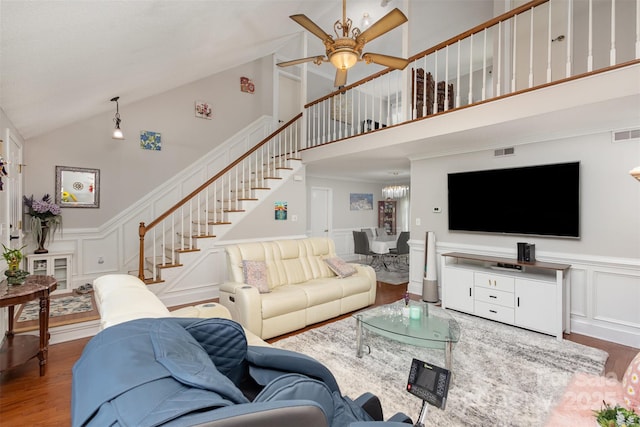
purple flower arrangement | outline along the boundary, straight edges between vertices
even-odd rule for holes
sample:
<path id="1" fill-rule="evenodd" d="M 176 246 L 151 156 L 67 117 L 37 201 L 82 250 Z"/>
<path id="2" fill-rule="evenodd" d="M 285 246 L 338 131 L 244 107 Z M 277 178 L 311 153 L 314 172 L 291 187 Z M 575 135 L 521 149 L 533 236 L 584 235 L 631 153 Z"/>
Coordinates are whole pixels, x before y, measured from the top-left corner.
<path id="1" fill-rule="evenodd" d="M 62 229 L 62 219 L 60 206 L 53 202 L 49 194 L 45 194 L 40 200 L 36 200 L 33 195 L 30 197 L 23 196 L 24 205 L 28 208 L 28 212 L 31 217 L 31 231 L 36 242 L 39 246 L 35 253 L 47 253 L 43 246 L 50 232 L 52 237 L 58 229 Z"/>
<path id="2" fill-rule="evenodd" d="M 33 195 L 28 198 L 24 195 L 24 203 L 29 209 L 29 214 L 34 217 L 38 217 L 45 220 L 50 217 L 57 216 L 61 214 L 61 208 L 51 200 L 51 196 L 49 194 L 45 194 L 41 200 L 35 200 Z"/>

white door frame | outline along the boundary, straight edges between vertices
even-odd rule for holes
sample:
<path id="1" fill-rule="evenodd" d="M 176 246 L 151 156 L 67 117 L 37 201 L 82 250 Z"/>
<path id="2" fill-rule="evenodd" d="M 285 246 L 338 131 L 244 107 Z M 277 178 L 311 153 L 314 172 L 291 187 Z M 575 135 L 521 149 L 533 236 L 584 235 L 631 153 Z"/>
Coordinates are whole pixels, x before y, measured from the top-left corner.
<path id="1" fill-rule="evenodd" d="M 3 229 L 3 243 L 9 247 L 16 248 L 22 247 L 23 229 L 22 213 L 23 205 L 23 185 L 22 178 L 23 158 L 23 146 L 20 140 L 16 138 L 8 127 L 5 132 L 5 157 L 8 163 L 7 168 L 8 175 L 6 185 L 6 209 L 4 215 L 5 221 L 2 225 Z"/>

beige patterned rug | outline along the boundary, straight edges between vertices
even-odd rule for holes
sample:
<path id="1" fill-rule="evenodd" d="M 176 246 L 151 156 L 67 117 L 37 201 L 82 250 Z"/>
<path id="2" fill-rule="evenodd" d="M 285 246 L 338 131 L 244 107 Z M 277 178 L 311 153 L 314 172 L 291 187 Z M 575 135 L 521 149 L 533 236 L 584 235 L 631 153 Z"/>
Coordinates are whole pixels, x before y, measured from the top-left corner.
<path id="1" fill-rule="evenodd" d="M 445 411 L 430 407 L 426 425 L 441 426 L 543 426 L 551 410 L 574 372 L 602 373 L 608 356 L 606 352 L 568 341 L 559 341 L 552 337 L 456 312 L 451 312 L 461 326 L 461 337 L 453 352 L 454 379 Z M 444 351 L 413 347 L 373 335 L 368 336 L 371 352 L 359 359 L 355 355 L 355 319 L 348 318 L 275 342 L 274 346 L 300 352 L 312 356 L 326 365 L 335 376 L 344 394 L 354 398 L 368 391 L 378 395 L 383 405 L 385 419 L 397 412 L 404 412 L 416 421 L 422 401 L 405 391 L 410 365 L 413 357 L 444 367 Z"/>

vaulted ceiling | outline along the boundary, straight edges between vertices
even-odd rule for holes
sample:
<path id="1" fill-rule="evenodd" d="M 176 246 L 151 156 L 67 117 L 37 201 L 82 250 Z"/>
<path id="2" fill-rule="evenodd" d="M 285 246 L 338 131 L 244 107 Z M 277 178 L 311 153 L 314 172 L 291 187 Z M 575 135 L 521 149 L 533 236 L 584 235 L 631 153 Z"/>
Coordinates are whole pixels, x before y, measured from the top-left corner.
<path id="1" fill-rule="evenodd" d="M 304 13 L 327 32 L 332 33 L 333 24 L 341 15 L 341 0 L 64 0 L 0 0 L 0 106 L 24 138 L 28 139 L 54 129 L 112 109 L 109 99 L 119 94 L 123 103 L 134 102 L 284 49 L 303 33 L 302 28 L 287 17 L 293 14 Z M 406 56 L 418 52 L 493 17 L 493 0 L 348 0 L 347 14 L 359 27 L 364 13 L 368 13 L 374 22 L 395 7 L 402 9 L 410 19 L 406 29 L 398 29 L 372 42 L 370 51 L 402 56 L 402 35 L 407 33 Z M 377 66 L 360 64 L 350 73 L 350 81 L 377 71 Z M 309 35 L 309 55 L 323 54 L 322 44 L 319 39 Z M 326 64 L 318 69 L 332 79 L 334 70 Z M 284 58 L 295 55 L 285 51 Z"/>

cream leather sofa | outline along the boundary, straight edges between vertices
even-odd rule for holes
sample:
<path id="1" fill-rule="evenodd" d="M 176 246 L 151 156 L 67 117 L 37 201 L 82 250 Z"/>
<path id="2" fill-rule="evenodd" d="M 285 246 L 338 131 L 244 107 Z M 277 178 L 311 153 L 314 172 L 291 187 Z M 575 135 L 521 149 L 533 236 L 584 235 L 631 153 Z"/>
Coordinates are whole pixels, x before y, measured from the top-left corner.
<path id="1" fill-rule="evenodd" d="M 229 311 L 222 305 L 215 303 L 206 303 L 170 311 L 160 300 L 140 279 L 134 276 L 125 274 L 110 274 L 96 278 L 93 283 L 94 296 L 101 319 L 101 329 L 131 320 L 146 318 L 177 317 L 209 318 L 216 317 L 231 319 Z M 246 339 L 249 345 L 269 345 L 245 328 Z"/>
<path id="2" fill-rule="evenodd" d="M 373 304 L 376 296 L 376 272 L 369 266 L 352 264 L 356 269 L 356 273 L 348 277 L 340 278 L 330 269 L 324 259 L 336 257 L 334 242 L 327 238 L 307 238 L 231 245 L 226 247 L 228 258 L 229 281 L 220 286 L 220 303 L 229 309 L 233 319 L 258 336 L 265 339 L 284 334 Z M 261 294 L 257 288 L 244 282 L 243 260 L 254 261 L 263 261 L 266 265 L 267 284 L 270 292 Z"/>

